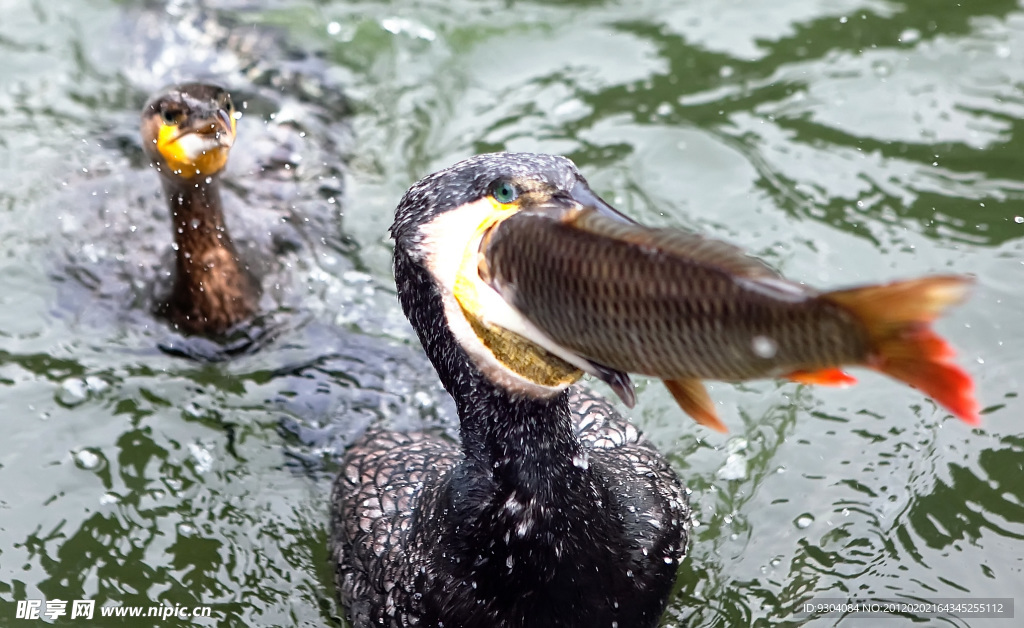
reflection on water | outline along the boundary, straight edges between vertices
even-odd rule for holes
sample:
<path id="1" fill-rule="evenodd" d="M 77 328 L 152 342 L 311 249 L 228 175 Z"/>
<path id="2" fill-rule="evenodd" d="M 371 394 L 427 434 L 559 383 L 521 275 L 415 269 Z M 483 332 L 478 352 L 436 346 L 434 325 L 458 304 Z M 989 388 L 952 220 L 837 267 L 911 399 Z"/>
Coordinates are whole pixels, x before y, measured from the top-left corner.
<path id="1" fill-rule="evenodd" d="M 398 7 L 382 0 L 309 2 L 149 2 L 34 3 L 12 0 L 0 25 L 0 239 L 0 393 L 5 435 L 0 450 L 0 619 L 13 619 L 15 599 L 92 597 L 100 604 L 213 605 L 213 621 L 167 620 L 159 625 L 338 625 L 324 536 L 333 456 L 372 421 L 452 427 L 453 414 L 409 333 L 393 295 L 386 230 L 398 197 L 419 176 L 475 152 L 510 149 L 571 155 L 600 194 L 643 223 L 685 225 L 735 241 L 798 279 L 826 287 L 938 271 L 974 272 L 980 285 L 971 302 L 941 324 L 977 380 L 985 413 L 982 428 L 969 431 L 912 390 L 867 373 L 850 391 L 814 390 L 769 382 L 711 385 L 731 435 L 712 435 L 683 418 L 660 386 L 641 386 L 635 420 L 669 457 L 691 489 L 697 527 L 665 625 L 872 625 L 853 618 L 796 620 L 797 605 L 813 596 L 1013 597 L 1024 584 L 1024 498 L 1019 485 L 1024 445 L 1011 421 L 1018 415 L 1024 339 L 1019 333 L 1024 225 L 1021 121 L 1024 101 L 1024 11 L 1013 1 L 904 3 L 873 0 L 742 2 L 437 2 Z M 266 273 L 263 308 L 283 329 L 263 351 L 213 366 L 172 358 L 156 348 L 176 339 L 148 310 L 170 256 L 168 218 L 136 137 L 138 108 L 153 89 L 194 74 L 225 82 L 245 108 L 225 182 L 228 223 Z M 987 620 L 916 620 L 982 627 Z"/>

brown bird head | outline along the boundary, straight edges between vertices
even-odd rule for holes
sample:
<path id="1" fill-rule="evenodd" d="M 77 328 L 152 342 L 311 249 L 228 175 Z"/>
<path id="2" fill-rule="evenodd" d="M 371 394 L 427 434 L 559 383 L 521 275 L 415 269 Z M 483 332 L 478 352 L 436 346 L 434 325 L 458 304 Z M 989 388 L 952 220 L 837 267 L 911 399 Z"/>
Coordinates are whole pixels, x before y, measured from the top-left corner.
<path id="1" fill-rule="evenodd" d="M 201 83 L 187 83 L 167 88 L 150 99 L 141 113 L 141 132 L 144 150 L 163 178 L 170 180 L 190 180 L 196 177 L 213 177 L 225 167 L 230 149 L 234 142 L 237 114 L 228 91 L 218 86 Z"/>

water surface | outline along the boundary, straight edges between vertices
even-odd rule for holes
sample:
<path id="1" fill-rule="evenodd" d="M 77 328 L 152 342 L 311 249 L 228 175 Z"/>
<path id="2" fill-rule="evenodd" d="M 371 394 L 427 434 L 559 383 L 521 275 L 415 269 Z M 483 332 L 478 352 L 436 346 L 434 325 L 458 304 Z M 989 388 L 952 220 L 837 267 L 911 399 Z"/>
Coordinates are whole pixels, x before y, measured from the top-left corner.
<path id="1" fill-rule="evenodd" d="M 1024 10 L 1016 1 L 886 2 L 875 0 L 560 2 L 211 1 L 206 3 L 4 0 L 0 36 L 0 362 L 0 618 L 12 622 L 16 600 L 93 598 L 100 604 L 213 606 L 213 620 L 169 620 L 159 625 L 341 625 L 325 553 L 332 456 L 372 421 L 452 426 L 453 418 L 394 300 L 386 232 L 398 197 L 417 178 L 466 156 L 489 150 L 544 151 L 571 156 L 600 195 L 643 223 L 691 227 L 738 243 L 796 279 L 818 286 L 838 286 L 939 272 L 971 272 L 979 277 L 974 298 L 939 324 L 978 383 L 984 424 L 971 430 L 914 391 L 867 372 L 853 389 L 834 391 L 767 382 L 710 386 L 731 434 L 712 434 L 683 417 L 659 384 L 642 382 L 633 416 L 691 487 L 697 529 L 664 625 L 865 626 L 876 620 L 795 619 L 796 605 L 812 596 L 1011 597 L 1024 589 L 1024 438 L 1019 427 L 1024 345 L 1019 312 L 1024 308 Z M 137 112 L 149 93 L 166 83 L 206 75 L 225 83 L 246 106 L 226 179 L 230 227 L 264 261 L 264 310 L 283 330 L 264 350 L 215 365 L 170 356 L 158 347 L 182 342 L 148 311 L 170 256 L 168 219 L 136 138 Z M 1006 626 L 998 620 L 906 618 L 891 625 Z"/>

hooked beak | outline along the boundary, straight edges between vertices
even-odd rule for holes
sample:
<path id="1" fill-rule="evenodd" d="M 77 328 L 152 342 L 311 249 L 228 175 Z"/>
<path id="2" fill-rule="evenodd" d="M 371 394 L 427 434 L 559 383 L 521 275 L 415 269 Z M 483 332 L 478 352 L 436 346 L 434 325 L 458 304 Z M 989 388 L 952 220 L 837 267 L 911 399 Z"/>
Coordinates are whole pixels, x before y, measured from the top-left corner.
<path id="1" fill-rule="evenodd" d="M 635 221 L 621 213 L 593 192 L 584 181 L 578 179 L 568 192 L 558 192 L 552 195 L 527 201 L 518 211 L 539 213 L 555 216 L 564 221 L 570 221 L 582 214 L 592 212 L 625 224 L 637 224 Z M 513 212 L 506 214 L 488 226 L 494 226 L 503 219 L 511 216 Z"/>
<path id="2" fill-rule="evenodd" d="M 222 110 L 218 110 L 216 114 L 215 121 L 212 125 L 217 138 L 221 146 L 225 148 L 230 148 L 233 144 L 235 137 L 235 121 L 229 112 Z"/>
<path id="3" fill-rule="evenodd" d="M 581 206 L 575 209 L 580 210 L 590 209 L 604 216 L 629 224 L 637 224 L 636 222 L 623 214 L 611 206 L 597 195 L 582 181 L 577 181 L 569 193 L 570 198 Z"/>
<path id="4" fill-rule="evenodd" d="M 234 120 L 228 112 L 223 110 L 216 110 L 211 117 L 204 117 L 196 124 L 183 125 L 180 129 L 178 134 L 172 139 L 176 141 L 187 135 L 193 134 L 202 138 L 204 142 L 213 147 L 229 148 L 233 145 L 235 137 L 235 125 Z"/>

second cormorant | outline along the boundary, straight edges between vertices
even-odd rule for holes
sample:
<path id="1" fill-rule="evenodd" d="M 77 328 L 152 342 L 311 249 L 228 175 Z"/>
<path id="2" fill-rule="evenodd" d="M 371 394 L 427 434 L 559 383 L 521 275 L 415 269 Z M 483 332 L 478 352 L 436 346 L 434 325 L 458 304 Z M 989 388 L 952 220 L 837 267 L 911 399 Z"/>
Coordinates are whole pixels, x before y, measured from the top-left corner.
<path id="1" fill-rule="evenodd" d="M 141 118 L 143 148 L 160 176 L 172 218 L 176 255 L 175 272 L 171 294 L 157 309 L 176 327 L 186 333 L 218 336 L 253 316 L 257 309 L 260 295 L 259 283 L 242 263 L 226 227 L 221 202 L 219 176 L 226 164 L 236 131 L 235 110 L 229 93 L 221 87 L 203 83 L 187 83 L 168 88 L 154 96 L 144 107 Z"/>

